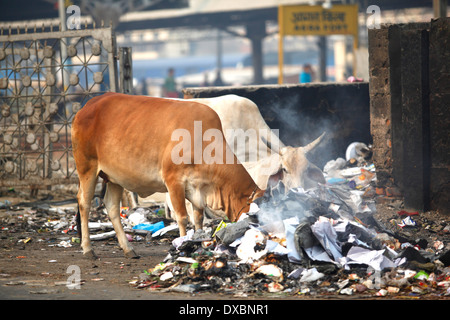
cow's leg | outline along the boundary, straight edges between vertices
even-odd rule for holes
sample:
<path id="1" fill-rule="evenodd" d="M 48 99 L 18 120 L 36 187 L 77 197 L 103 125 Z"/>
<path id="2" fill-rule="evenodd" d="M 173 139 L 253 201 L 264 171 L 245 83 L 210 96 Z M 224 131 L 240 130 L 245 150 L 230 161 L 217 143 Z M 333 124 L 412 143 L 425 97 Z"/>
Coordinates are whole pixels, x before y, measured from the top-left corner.
<path id="1" fill-rule="evenodd" d="M 203 225 L 203 217 L 204 219 L 203 210 L 204 212 L 203 208 L 197 208 L 196 206 L 192 205 L 193 207 L 193 222 L 196 230 L 202 229 Z"/>
<path id="2" fill-rule="evenodd" d="M 186 207 L 185 202 L 185 191 L 183 185 L 174 185 L 172 186 L 167 186 L 169 194 L 173 209 L 175 213 L 177 223 L 179 227 L 180 236 L 186 236 L 186 229 L 188 222 L 188 216 Z"/>
<path id="3" fill-rule="evenodd" d="M 88 222 L 91 204 L 94 195 L 97 178 L 96 171 L 92 170 L 85 172 L 79 172 L 79 179 L 80 183 L 77 198 L 79 206 L 79 210 L 81 229 L 81 247 L 82 247 L 84 256 L 95 259 L 97 258 L 91 246 L 89 230 L 88 226 Z"/>
<path id="4" fill-rule="evenodd" d="M 172 213 L 173 209 L 172 211 L 173 206 L 171 202 L 170 196 L 168 192 L 166 192 L 165 195 L 165 215 L 167 219 L 173 219 Z"/>
<path id="5" fill-rule="evenodd" d="M 129 243 L 125 233 L 122 226 L 120 218 L 120 202 L 124 189 L 119 185 L 115 184 L 111 182 L 108 182 L 104 201 L 105 205 L 107 211 L 114 228 L 120 246 L 123 250 L 126 257 L 131 258 L 138 258 L 138 255 L 134 251 L 132 247 Z"/>

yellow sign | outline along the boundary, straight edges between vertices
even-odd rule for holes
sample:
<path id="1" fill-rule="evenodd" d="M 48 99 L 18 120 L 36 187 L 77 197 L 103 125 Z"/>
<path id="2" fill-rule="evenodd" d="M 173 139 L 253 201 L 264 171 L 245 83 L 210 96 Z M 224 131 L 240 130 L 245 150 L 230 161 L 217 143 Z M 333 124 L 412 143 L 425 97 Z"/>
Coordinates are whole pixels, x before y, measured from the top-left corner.
<path id="1" fill-rule="evenodd" d="M 341 34 L 348 35 L 353 35 L 354 39 L 354 50 L 358 45 L 358 4 L 352 5 L 334 5 L 329 9 L 325 9 L 319 5 L 314 6 L 306 5 L 279 6 L 278 13 L 279 35 L 279 72 L 278 83 L 283 84 L 283 37 L 286 35 L 297 35 L 304 36 L 309 35 L 324 36 Z"/>
<path id="2" fill-rule="evenodd" d="M 358 32 L 358 5 L 334 5 L 329 9 L 325 9 L 321 6 L 297 5 L 299 6 L 279 6 L 279 25 L 283 35 L 322 35 L 345 34 L 353 35 L 357 38 Z"/>

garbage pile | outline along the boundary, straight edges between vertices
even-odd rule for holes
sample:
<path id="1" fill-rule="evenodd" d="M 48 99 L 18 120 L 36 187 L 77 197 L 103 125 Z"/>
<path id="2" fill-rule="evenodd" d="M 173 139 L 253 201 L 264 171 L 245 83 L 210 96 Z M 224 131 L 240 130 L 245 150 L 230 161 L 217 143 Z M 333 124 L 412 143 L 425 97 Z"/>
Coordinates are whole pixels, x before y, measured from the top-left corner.
<path id="1" fill-rule="evenodd" d="M 236 296 L 271 293 L 291 295 L 336 295 L 402 296 L 414 298 L 427 294 L 434 296 L 450 296 L 450 243 L 446 240 L 428 244 L 426 240 L 405 237 L 405 233 L 393 231 L 375 218 L 375 168 L 364 161 L 353 161 L 337 159 L 329 162 L 324 169 L 327 183 L 308 190 L 297 188 L 286 190 L 282 183 L 266 191 L 265 195 L 252 203 L 249 212 L 241 216 L 238 222 L 232 223 L 221 220 L 209 220 L 202 230 L 189 230 L 186 236 L 173 239 L 171 248 L 165 259 L 153 268 L 146 270 L 129 284 L 140 289 L 190 293 L 211 292 L 232 294 Z M 418 227 L 414 223 L 415 213 L 398 211 L 402 222 L 397 225 L 398 229 Z"/>

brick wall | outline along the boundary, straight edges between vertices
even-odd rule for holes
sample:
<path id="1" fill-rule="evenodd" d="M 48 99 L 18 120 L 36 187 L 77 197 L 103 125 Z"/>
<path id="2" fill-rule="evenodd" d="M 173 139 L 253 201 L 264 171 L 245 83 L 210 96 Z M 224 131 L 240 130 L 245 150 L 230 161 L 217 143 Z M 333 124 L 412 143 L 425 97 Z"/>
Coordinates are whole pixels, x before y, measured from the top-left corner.
<path id="1" fill-rule="evenodd" d="M 370 127 L 374 145 L 374 162 L 377 169 L 378 187 L 390 192 L 394 191 L 402 195 L 407 208 L 424 211 L 430 209 L 449 212 L 450 176 L 450 157 L 449 130 L 450 118 L 448 114 L 448 108 L 450 104 L 450 35 L 449 31 L 450 18 L 444 18 L 425 23 L 419 23 L 384 25 L 379 29 L 369 30 L 369 63 Z"/>
<path id="2" fill-rule="evenodd" d="M 450 18 L 435 20 L 431 22 L 429 39 L 430 39 L 429 53 L 430 87 L 430 97 L 429 101 L 430 105 L 431 167 L 430 201 L 431 207 L 440 209 L 450 213 L 450 105 Z"/>

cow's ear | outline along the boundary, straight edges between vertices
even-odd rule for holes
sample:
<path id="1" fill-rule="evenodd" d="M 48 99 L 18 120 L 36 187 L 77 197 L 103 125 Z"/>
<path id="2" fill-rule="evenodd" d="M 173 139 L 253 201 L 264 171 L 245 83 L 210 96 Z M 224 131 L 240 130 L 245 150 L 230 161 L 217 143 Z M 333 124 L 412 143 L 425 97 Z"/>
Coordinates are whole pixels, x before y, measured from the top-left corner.
<path id="1" fill-rule="evenodd" d="M 274 174 L 271 175 L 268 180 L 267 187 L 273 187 L 277 185 L 279 181 L 283 179 L 284 175 L 284 172 L 282 167 L 280 166 L 279 170 Z"/>
<path id="2" fill-rule="evenodd" d="M 309 165 L 307 169 L 307 175 L 310 180 L 324 184 L 326 183 L 323 173 L 320 169 L 315 166 L 311 165 Z"/>

